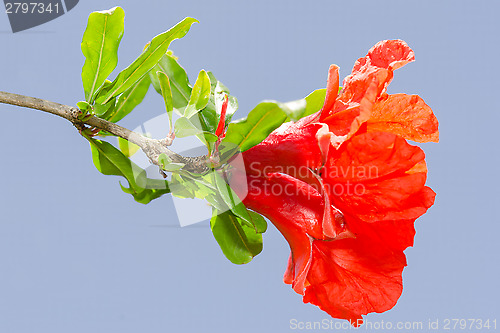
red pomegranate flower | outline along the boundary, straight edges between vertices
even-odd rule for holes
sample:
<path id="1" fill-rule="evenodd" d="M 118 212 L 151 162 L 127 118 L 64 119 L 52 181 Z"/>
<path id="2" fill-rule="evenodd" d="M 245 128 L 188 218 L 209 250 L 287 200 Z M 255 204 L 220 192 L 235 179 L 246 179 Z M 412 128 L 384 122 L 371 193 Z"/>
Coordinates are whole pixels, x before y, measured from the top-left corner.
<path id="1" fill-rule="evenodd" d="M 381 41 L 355 63 L 352 73 L 346 77 L 340 95 L 338 67 L 330 66 L 325 103 L 321 111 L 298 121 L 284 124 L 258 145 L 243 153 L 247 172 L 248 194 L 243 201 L 247 207 L 264 215 L 279 229 L 290 245 L 291 253 L 284 279 L 295 291 L 303 296 L 303 301 L 315 304 L 335 318 L 349 319 L 354 326 L 361 324 L 363 314 L 387 311 L 395 305 L 402 292 L 402 271 L 406 264 L 405 249 L 413 245 L 414 221 L 434 203 L 435 193 L 425 185 L 427 170 L 422 149 L 407 143 L 406 138 L 418 142 L 438 141 L 438 122 L 431 110 L 420 97 L 402 94 L 388 95 L 385 90 L 392 79 L 394 70 L 415 59 L 413 51 L 402 40 Z"/>

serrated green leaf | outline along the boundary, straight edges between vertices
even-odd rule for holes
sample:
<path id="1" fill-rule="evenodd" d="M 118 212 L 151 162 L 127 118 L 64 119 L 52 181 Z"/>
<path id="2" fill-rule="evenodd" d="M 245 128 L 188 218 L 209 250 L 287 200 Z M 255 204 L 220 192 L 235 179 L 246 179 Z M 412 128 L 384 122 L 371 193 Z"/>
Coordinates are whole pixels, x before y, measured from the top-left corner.
<path id="1" fill-rule="evenodd" d="M 120 151 L 128 158 L 134 155 L 140 148 L 140 147 L 135 144 L 128 141 L 120 137 L 117 137 Z"/>
<path id="2" fill-rule="evenodd" d="M 117 53 L 124 29 L 124 10 L 118 6 L 106 11 L 94 12 L 89 15 L 87 26 L 82 39 L 81 48 L 82 52 L 86 59 L 82 69 L 82 79 L 86 101 L 92 103 L 94 94 L 104 81 L 116 67 L 118 59 Z"/>
<path id="3" fill-rule="evenodd" d="M 115 123 L 119 121 L 129 114 L 133 109 L 143 101 L 148 91 L 149 87 L 151 83 L 149 76 L 144 76 L 143 78 L 135 83 L 126 91 L 122 93 L 119 97 L 113 110 L 105 114 L 100 118 L 102 118 Z"/>
<path id="4" fill-rule="evenodd" d="M 281 125 L 287 118 L 287 116 L 280 107 L 280 103 L 274 102 L 262 102 L 255 107 L 248 115 L 245 119 L 229 124 L 226 134 L 223 142 L 230 143 L 239 146 L 242 152 L 256 145 L 266 138 L 270 133 Z"/>
<path id="5" fill-rule="evenodd" d="M 184 112 L 184 116 L 189 119 L 199 111 L 203 109 L 207 106 L 210 96 L 211 90 L 211 86 L 209 77 L 206 72 L 207 71 L 202 70 L 199 74 L 197 79 L 193 87 L 188 104 Z"/>
<path id="6" fill-rule="evenodd" d="M 105 141 L 93 139 L 89 139 L 91 147 L 93 161 L 98 171 L 106 175 L 113 175 L 125 177 L 129 185 L 129 189 L 120 184 L 125 192 L 133 195 L 134 199 L 138 202 L 145 204 L 158 197 L 170 191 L 168 185 L 168 181 L 158 181 L 147 178 L 145 171 L 134 163 L 119 150 L 109 143 Z"/>
<path id="7" fill-rule="evenodd" d="M 220 213 L 216 210 L 214 210 L 210 223 L 212 232 L 224 255 L 234 264 L 245 264 L 249 262 L 262 251 L 263 245 L 261 233 L 256 232 L 254 228 L 246 226 L 239 217 L 235 215 L 230 211 Z"/>
<path id="8" fill-rule="evenodd" d="M 184 37 L 189 30 L 192 24 L 199 21 L 192 18 L 186 18 L 167 31 L 153 38 L 149 45 L 134 62 L 122 71 L 120 72 L 107 91 L 98 97 L 104 103 L 128 89 L 136 82 L 142 78 L 142 76 L 146 74 L 157 64 L 167 51 L 170 44 L 173 40 Z"/>

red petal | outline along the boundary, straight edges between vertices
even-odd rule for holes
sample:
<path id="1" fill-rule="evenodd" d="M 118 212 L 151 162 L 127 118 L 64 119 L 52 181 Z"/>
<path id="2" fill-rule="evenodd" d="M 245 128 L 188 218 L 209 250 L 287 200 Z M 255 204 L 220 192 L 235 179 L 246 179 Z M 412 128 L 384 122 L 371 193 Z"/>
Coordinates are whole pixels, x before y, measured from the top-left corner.
<path id="1" fill-rule="evenodd" d="M 416 219 L 425 213 L 430 206 L 434 203 L 435 194 L 428 188 L 423 186 L 425 179 L 422 174 L 417 174 L 384 181 L 375 186 L 365 186 L 365 192 L 361 195 L 356 195 L 342 196 L 333 201 L 334 203 L 342 212 L 351 214 L 355 213 L 358 218 L 367 222 L 373 222 L 389 220 Z"/>
<path id="2" fill-rule="evenodd" d="M 311 185 L 285 174 L 270 174 L 267 180 L 261 177 L 255 178 L 249 177 L 249 192 L 243 201 L 246 207 L 256 211 L 270 219 L 287 240 L 291 249 L 291 260 L 284 276 L 284 281 L 292 284 L 293 289 L 299 294 L 303 294 L 307 275 L 311 262 L 311 237 L 323 238 L 321 220 L 323 212 L 323 198 Z"/>
<path id="3" fill-rule="evenodd" d="M 392 308 L 396 303 L 402 292 L 402 272 L 406 261 L 403 253 L 390 251 L 382 244 L 360 234 L 357 239 L 344 239 L 336 241 L 323 241 L 315 240 L 312 245 L 312 262 L 307 278 L 309 284 L 306 289 L 303 301 L 315 304 L 335 318 L 349 319 L 354 326 L 360 325 L 361 315 L 373 312 L 383 312 Z"/>
<path id="4" fill-rule="evenodd" d="M 243 156 L 246 162 L 247 170 L 250 174 L 257 174 L 278 172 L 292 174 L 298 172 L 307 173 L 307 168 L 315 169 L 321 166 L 323 162 L 322 154 L 316 134 L 324 125 L 318 123 L 314 123 L 307 125 L 303 125 L 300 121 L 295 123 L 291 122 L 284 124 L 274 131 L 263 141 L 258 145 L 244 152 Z"/>
<path id="5" fill-rule="evenodd" d="M 376 132 L 369 132 L 355 135 L 341 146 L 338 151 L 333 152 L 330 158 L 330 163 L 325 169 L 324 177 L 333 205 L 338 208 L 344 213 L 353 215 L 367 222 L 372 222 L 384 220 L 397 220 L 414 219 L 423 214 L 433 204 L 434 193 L 424 186 L 426 178 L 426 168 L 422 165 L 425 155 L 419 147 L 409 145 L 405 140 L 393 134 Z"/>
<path id="6" fill-rule="evenodd" d="M 359 61 L 362 59 L 369 59 L 371 64 L 371 65 L 382 68 L 386 68 L 391 70 L 395 70 L 405 65 L 406 64 L 415 60 L 414 52 L 412 50 L 403 40 L 385 40 L 378 43 L 370 49 L 366 57 L 360 59 L 354 66 L 353 71 L 358 70 L 363 61 Z"/>
<path id="7" fill-rule="evenodd" d="M 291 253 L 290 254 L 284 276 L 283 281 L 284 279 L 284 283 L 288 284 L 292 284 L 293 282 L 294 274 L 294 270 L 293 257 Z"/>
<path id="8" fill-rule="evenodd" d="M 357 134 L 347 141 L 336 151 L 332 150 L 325 174 L 328 179 L 333 179 L 341 181 L 358 181 L 379 179 L 395 172 L 402 174 L 424 160 L 425 155 L 421 148 L 409 144 L 402 138 L 390 133 L 374 132 L 368 132 Z"/>
<path id="9" fill-rule="evenodd" d="M 385 91 L 393 76 L 393 71 L 403 66 L 409 62 L 414 61 L 414 53 L 404 41 L 400 40 L 386 40 L 378 43 L 369 50 L 367 55 L 363 58 L 358 59 L 353 67 L 352 74 L 344 79 L 345 92 L 349 96 L 356 93 L 351 92 L 354 91 L 359 94 L 359 90 L 356 85 L 359 85 L 359 81 L 364 81 L 371 75 L 376 76 L 379 84 L 378 96 L 381 96 Z"/>
<path id="10" fill-rule="evenodd" d="M 376 100 L 378 82 L 373 76 L 370 80 L 360 81 L 358 82 L 364 86 L 359 91 L 359 96 L 349 96 L 348 100 L 337 100 L 333 110 L 327 113 L 322 113 L 320 121 L 327 124 L 331 132 L 338 136 L 345 136 L 346 139 L 353 135 L 359 128 L 364 123 L 370 119 L 371 111 Z M 346 98 L 348 93 L 343 93 L 341 98 Z"/>
<path id="11" fill-rule="evenodd" d="M 403 251 L 407 248 L 413 245 L 415 233 L 414 223 L 416 219 L 404 220 L 379 221 L 372 223 L 366 223 L 352 222 L 357 218 L 349 216 L 347 217 L 351 222 L 349 226 L 355 234 L 368 234 L 382 244 L 394 251 Z"/>
<path id="12" fill-rule="evenodd" d="M 338 95 L 339 87 L 339 67 L 335 65 L 330 65 L 329 72 L 327 82 L 326 95 L 325 102 L 322 109 L 328 111 L 332 110 Z"/>
<path id="13" fill-rule="evenodd" d="M 419 142 L 439 142 L 438 122 L 431 109 L 418 95 L 396 94 L 390 95 L 376 102 L 373 108 L 371 117 L 368 122 L 368 130 L 373 131 L 388 132 L 396 134 L 407 139 Z"/>
<path id="14" fill-rule="evenodd" d="M 248 208 L 257 211 L 269 218 L 284 235 L 287 239 L 295 237 L 295 230 L 303 234 L 307 234 L 315 238 L 323 238 L 323 233 L 321 227 L 321 221 L 323 214 L 323 197 L 316 188 L 305 182 L 286 174 L 277 173 L 267 174 L 267 178 L 248 176 L 248 194 L 242 201 Z M 292 234 L 287 231 L 293 229 Z"/>
<path id="15" fill-rule="evenodd" d="M 320 121 L 328 124 L 331 131 L 336 135 L 349 137 L 354 134 L 361 125 L 370 119 L 375 101 L 385 95 L 385 91 L 393 76 L 393 70 L 401 67 L 407 63 L 414 60 L 414 53 L 403 40 L 390 40 L 377 43 L 368 53 L 365 57 L 358 59 L 354 66 L 351 74 L 345 78 L 343 83 L 344 87 L 340 96 L 337 97 L 337 92 L 332 90 L 336 88 L 335 84 L 339 69 L 335 66 L 330 68 L 325 104 L 321 112 Z"/>

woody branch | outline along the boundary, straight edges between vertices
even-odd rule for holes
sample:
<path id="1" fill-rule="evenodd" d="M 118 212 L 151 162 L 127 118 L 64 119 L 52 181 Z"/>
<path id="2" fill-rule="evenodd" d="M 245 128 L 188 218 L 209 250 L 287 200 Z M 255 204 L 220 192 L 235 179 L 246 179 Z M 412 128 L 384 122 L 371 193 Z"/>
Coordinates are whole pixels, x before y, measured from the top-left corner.
<path id="1" fill-rule="evenodd" d="M 203 172 L 206 168 L 206 156 L 190 157 L 185 157 L 178 154 L 166 147 L 171 145 L 172 138 L 158 139 L 153 139 L 146 137 L 139 133 L 135 132 L 116 124 L 94 116 L 86 117 L 83 120 L 79 119 L 81 112 L 78 108 L 33 97 L 0 91 L 0 103 L 9 104 L 43 111 L 63 118 L 71 122 L 77 129 L 82 130 L 88 127 L 108 132 L 116 136 L 127 140 L 139 146 L 141 150 L 145 153 L 153 164 L 160 166 L 159 157 L 162 153 L 168 156 L 173 162 L 185 164 L 184 170 L 195 172 Z"/>

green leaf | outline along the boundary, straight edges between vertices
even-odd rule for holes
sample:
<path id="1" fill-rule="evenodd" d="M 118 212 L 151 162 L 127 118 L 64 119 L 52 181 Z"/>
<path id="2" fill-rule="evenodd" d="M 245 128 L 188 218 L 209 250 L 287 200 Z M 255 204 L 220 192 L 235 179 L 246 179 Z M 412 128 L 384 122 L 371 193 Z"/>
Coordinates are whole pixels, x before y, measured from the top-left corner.
<path id="1" fill-rule="evenodd" d="M 251 214 L 252 212 L 248 210 L 242 202 L 234 191 L 223 177 L 223 176 L 216 172 L 215 171 L 212 175 L 218 194 L 222 199 L 223 203 L 219 203 L 215 206 L 220 212 L 228 210 L 232 211 L 232 213 L 240 218 L 247 226 L 252 227 L 259 232 L 265 232 L 267 225 L 265 221 L 260 215 L 255 213 Z M 264 222 L 264 228 L 263 226 L 262 222 Z"/>
<path id="2" fill-rule="evenodd" d="M 166 171 L 171 172 L 177 171 L 183 168 L 186 165 L 183 163 L 179 163 L 173 162 L 169 164 L 162 165 L 162 169 Z"/>
<path id="3" fill-rule="evenodd" d="M 156 74 L 159 70 L 168 76 L 170 82 L 172 95 L 172 103 L 174 108 L 179 109 L 183 109 L 188 104 L 192 89 L 185 71 L 178 63 L 172 55 L 165 54 L 158 63 L 149 73 L 152 83 L 156 91 L 161 94 L 160 84 Z"/>
<path id="4" fill-rule="evenodd" d="M 248 210 L 247 210 L 250 216 L 251 222 L 255 229 L 258 233 L 265 233 L 267 230 L 267 223 L 263 216 L 255 212 Z"/>
<path id="5" fill-rule="evenodd" d="M 204 131 L 202 134 L 203 135 L 203 139 L 207 141 L 208 143 L 212 143 L 216 142 L 219 138 L 216 135 L 209 132 Z"/>
<path id="6" fill-rule="evenodd" d="M 104 103 L 128 89 L 136 82 L 141 79 L 143 75 L 147 74 L 160 60 L 166 52 L 171 42 L 176 39 L 184 37 L 189 30 L 192 24 L 199 21 L 192 18 L 186 18 L 167 31 L 153 38 L 148 46 L 134 62 L 122 71 L 120 72 L 107 91 L 102 95 L 98 97 Z"/>
<path id="7" fill-rule="evenodd" d="M 175 136 L 181 138 L 199 134 L 204 133 L 202 129 L 198 127 L 189 119 L 185 117 L 178 118 L 175 124 Z"/>
<path id="8" fill-rule="evenodd" d="M 226 110 L 225 121 L 226 124 L 230 122 L 233 115 L 238 108 L 238 102 L 236 97 L 229 95 L 229 91 L 226 86 L 221 83 L 220 81 L 216 80 L 211 72 L 209 72 L 210 80 L 211 78 L 212 90 L 214 92 L 213 96 L 215 105 L 216 117 L 220 120 L 222 104 L 224 99 L 224 95 L 227 95 L 228 99 L 228 105 Z"/>
<path id="9" fill-rule="evenodd" d="M 114 110 L 116 106 L 116 98 L 114 98 L 105 104 L 96 103 L 93 107 L 93 112 L 99 117 L 105 119 L 109 117 L 106 115 L 113 113 Z"/>
<path id="10" fill-rule="evenodd" d="M 185 70 L 180 66 L 175 57 L 171 54 L 165 54 L 160 61 L 150 72 L 150 76 L 154 87 L 157 92 L 161 94 L 161 90 L 156 75 L 156 71 L 163 71 L 169 78 L 171 86 L 174 108 L 180 110 L 184 108 L 188 105 L 192 90 Z M 197 113 L 200 124 L 203 131 L 214 133 L 219 119 L 216 114 L 215 107 L 215 102 L 214 93 L 218 83 L 222 91 L 229 94 L 229 90 L 219 81 L 215 77 L 212 72 L 207 72 L 210 81 L 211 91 L 210 98 L 207 104 L 202 111 Z M 237 100 L 234 96 L 229 96 L 229 105 L 226 116 L 226 121 L 229 122 L 232 115 L 238 106 Z"/>
<path id="11" fill-rule="evenodd" d="M 159 197 L 164 194 L 169 192 L 168 181 L 159 181 L 147 178 L 145 171 L 134 163 L 119 150 L 109 143 L 105 141 L 93 139 L 89 139 L 91 146 L 92 156 L 93 162 L 98 171 L 106 175 L 113 175 L 125 177 L 129 185 L 129 189 L 120 184 L 125 192 L 133 195 L 134 199 L 138 202 L 146 204 L 152 200 Z"/>
<path id="12" fill-rule="evenodd" d="M 249 262 L 262 251 L 263 245 L 261 233 L 256 232 L 254 228 L 246 226 L 239 217 L 228 211 L 221 213 L 214 209 L 210 223 L 212 232 L 224 255 L 234 264 L 245 264 Z"/>
<path id="13" fill-rule="evenodd" d="M 165 154 L 163 153 L 161 154 L 160 154 L 158 159 L 161 166 L 163 170 L 171 172 L 180 170 L 181 169 L 186 165 L 183 163 L 172 162 L 172 159 Z"/>
<path id="14" fill-rule="evenodd" d="M 102 118 L 115 123 L 119 121 L 129 114 L 133 109 L 143 101 L 148 91 L 149 87 L 151 83 L 149 76 L 145 76 L 133 85 L 127 90 L 120 95 L 113 110 L 106 114 L 101 117 Z"/>
<path id="15" fill-rule="evenodd" d="M 285 103 L 281 103 L 276 101 L 265 101 L 260 103 L 251 111 L 247 117 L 238 121 L 229 124 L 224 142 L 234 144 L 240 147 L 241 151 L 245 151 L 258 144 L 263 140 L 274 130 L 286 121 L 291 120 L 296 121 L 321 109 L 324 102 L 326 89 L 319 89 L 309 94 L 306 98 Z"/>
<path id="16" fill-rule="evenodd" d="M 128 141 L 120 137 L 117 137 L 120 150 L 125 156 L 129 158 L 130 157 L 134 155 L 140 148 L 140 147 L 135 144 Z"/>
<path id="17" fill-rule="evenodd" d="M 280 107 L 290 120 L 295 121 L 296 121 L 302 118 L 306 110 L 306 106 L 307 104 L 305 99 L 301 99 L 299 100 L 293 101 L 285 103 L 279 103 Z"/>
<path id="18" fill-rule="evenodd" d="M 301 116 L 304 117 L 313 114 L 319 111 L 323 106 L 325 101 L 326 95 L 326 89 L 319 89 L 312 92 L 306 97 L 305 98 L 306 104 L 306 108 L 304 114 Z"/>
<path id="19" fill-rule="evenodd" d="M 199 74 L 197 79 L 193 87 L 187 107 L 185 110 L 184 115 L 186 118 L 190 118 L 198 112 L 206 107 L 210 97 L 211 87 L 209 76 L 207 74 L 203 69 Z"/>
<path id="20" fill-rule="evenodd" d="M 172 179 L 170 183 L 170 188 L 173 195 L 178 197 L 185 198 L 192 198 L 207 199 L 212 196 L 216 195 L 216 189 L 207 178 L 210 176 L 208 175 L 194 177 L 184 174 L 172 173 Z"/>
<path id="21" fill-rule="evenodd" d="M 104 81 L 116 67 L 118 59 L 117 53 L 124 29 L 124 10 L 118 6 L 106 11 L 94 12 L 89 15 L 87 27 L 82 38 L 81 47 L 82 52 L 86 59 L 82 71 L 82 78 L 86 101 L 92 103 L 94 94 Z"/>
<path id="22" fill-rule="evenodd" d="M 226 136 L 223 141 L 227 143 L 229 142 L 239 146 L 241 151 L 244 151 L 258 144 L 268 136 L 271 132 L 277 128 L 287 119 L 287 115 L 282 110 L 280 103 L 274 102 L 262 102 L 255 107 L 248 115 L 245 119 L 229 124 L 226 134 Z"/>
<path id="23" fill-rule="evenodd" d="M 212 89 L 215 93 L 219 93 L 223 92 L 229 94 L 230 92 L 229 90 L 222 82 L 218 81 L 212 71 L 207 72 L 207 73 L 210 79 Z"/>
<path id="24" fill-rule="evenodd" d="M 173 106 L 173 100 L 171 88 L 170 81 L 168 77 L 164 72 L 158 71 L 157 73 L 157 77 L 160 85 L 161 93 L 163 97 L 168 117 L 169 117 L 170 131 L 172 131 L 172 114 L 174 109 Z"/>
<path id="25" fill-rule="evenodd" d="M 78 108 L 83 112 L 86 113 L 92 109 L 92 107 L 88 102 L 84 101 L 81 101 L 76 103 Z"/>
<path id="26" fill-rule="evenodd" d="M 214 172 L 213 175 L 215 184 L 219 194 L 223 200 L 225 204 L 224 210 L 228 209 L 232 211 L 236 215 L 243 219 L 251 225 L 250 218 L 248 213 L 245 207 L 235 192 L 231 188 L 224 179 L 218 172 Z"/>
<path id="27" fill-rule="evenodd" d="M 150 72 L 150 76 L 156 91 L 161 94 L 161 90 L 156 75 L 156 71 L 163 71 L 169 78 L 171 86 L 174 108 L 178 110 L 184 109 L 189 102 L 192 90 L 186 72 L 179 64 L 176 57 L 171 54 L 167 53 L 162 58 L 158 64 Z M 211 151 L 213 144 L 218 138 L 208 133 L 215 133 L 218 124 L 219 118 L 216 113 L 214 93 L 218 83 L 223 91 L 229 94 L 229 90 L 223 84 L 219 82 L 211 72 L 207 72 L 210 81 L 211 91 L 209 100 L 206 106 L 199 112 L 197 112 L 197 120 L 194 116 L 190 120 L 200 128 L 203 130 L 203 134 L 198 134 L 198 139 L 208 146 L 206 147 Z M 229 105 L 226 116 L 226 121 L 228 124 L 233 114 L 237 107 L 238 103 L 235 97 L 229 95 Z"/>

